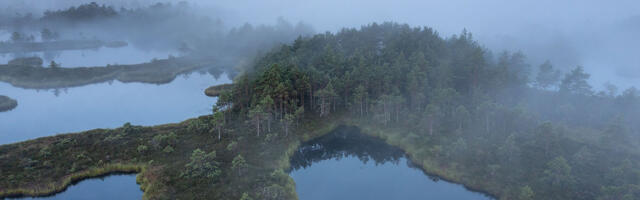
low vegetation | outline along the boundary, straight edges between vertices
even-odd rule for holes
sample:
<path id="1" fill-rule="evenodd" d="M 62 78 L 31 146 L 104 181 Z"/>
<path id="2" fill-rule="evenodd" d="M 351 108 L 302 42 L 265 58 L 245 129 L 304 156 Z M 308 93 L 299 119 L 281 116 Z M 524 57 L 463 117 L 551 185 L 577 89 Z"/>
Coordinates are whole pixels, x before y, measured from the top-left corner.
<path id="1" fill-rule="evenodd" d="M 289 167 L 289 157 L 304 138 L 310 139 L 327 133 L 335 126 L 330 122 L 316 124 L 316 120 L 306 120 L 299 130 L 302 134 L 291 134 L 287 136 L 271 132 L 261 137 L 255 137 L 252 130 L 239 120 L 229 120 L 224 129 L 224 134 L 219 139 L 215 130 L 212 116 L 204 116 L 180 123 L 149 127 L 134 126 L 129 124 L 117 129 L 100 129 L 77 133 L 46 137 L 19 143 L 0 146 L 0 193 L 0 197 L 31 196 L 40 196 L 54 194 L 63 190 L 72 183 L 88 178 L 123 172 L 138 173 L 137 179 L 144 191 L 144 199 L 239 199 L 244 196 L 256 199 L 297 199 L 293 181 L 285 172 Z"/>
<path id="2" fill-rule="evenodd" d="M 228 91 L 230 91 L 233 87 L 233 85 L 231 84 L 223 84 L 221 85 L 211 86 L 205 90 L 205 95 L 212 97 L 216 97 L 220 96 L 223 92 Z"/>

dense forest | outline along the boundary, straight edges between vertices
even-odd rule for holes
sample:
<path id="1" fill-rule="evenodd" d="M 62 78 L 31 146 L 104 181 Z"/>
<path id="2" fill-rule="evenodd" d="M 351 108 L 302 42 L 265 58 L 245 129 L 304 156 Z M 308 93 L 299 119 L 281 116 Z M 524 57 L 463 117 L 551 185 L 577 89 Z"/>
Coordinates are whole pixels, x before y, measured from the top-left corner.
<path id="1" fill-rule="evenodd" d="M 414 161 L 421 163 L 426 170 L 505 199 L 640 199 L 638 138 L 640 101 L 638 89 L 630 88 L 620 93 L 614 86 L 607 87 L 607 91 L 595 92 L 588 82 L 589 75 L 579 66 L 563 75 L 549 61 L 534 69 L 526 63 L 524 54 L 505 52 L 495 55 L 476 42 L 468 31 L 444 39 L 432 28 L 422 28 L 393 23 L 373 24 L 357 29 L 344 29 L 336 34 L 328 33 L 299 38 L 292 45 L 284 45 L 256 60 L 254 66 L 235 78 L 233 89 L 221 93 L 218 101 L 220 116 L 236 116 L 253 126 L 257 136 L 273 131 L 273 123 L 287 136 L 299 119 L 310 115 L 322 120 L 343 117 L 352 118 L 364 127 L 379 127 L 390 132 L 379 135 L 407 151 Z"/>

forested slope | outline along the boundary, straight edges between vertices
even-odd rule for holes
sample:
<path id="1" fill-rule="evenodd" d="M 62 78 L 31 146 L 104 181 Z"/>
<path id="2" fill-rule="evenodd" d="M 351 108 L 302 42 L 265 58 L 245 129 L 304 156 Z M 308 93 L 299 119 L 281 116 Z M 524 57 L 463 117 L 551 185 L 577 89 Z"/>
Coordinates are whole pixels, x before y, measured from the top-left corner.
<path id="1" fill-rule="evenodd" d="M 416 28 L 393 23 L 364 25 L 361 29 L 344 29 L 336 34 L 328 33 L 298 39 L 291 45 L 285 45 L 257 60 L 255 65 L 234 80 L 234 89 L 221 94 L 220 104 L 246 116 L 259 134 L 273 122 L 278 122 L 286 130 L 302 113 L 329 118 L 347 115 L 356 125 L 373 130 L 388 130 L 377 134 L 391 143 L 402 147 L 427 170 L 505 199 L 640 199 L 637 142 L 639 100 L 637 89 L 631 88 L 618 95 L 613 86 L 607 91 L 596 93 L 588 83 L 589 76 L 580 66 L 562 76 L 550 63 L 541 64 L 535 75 L 522 53 L 503 52 L 496 56 L 473 40 L 472 35 L 466 32 L 445 39 L 429 28 Z"/>

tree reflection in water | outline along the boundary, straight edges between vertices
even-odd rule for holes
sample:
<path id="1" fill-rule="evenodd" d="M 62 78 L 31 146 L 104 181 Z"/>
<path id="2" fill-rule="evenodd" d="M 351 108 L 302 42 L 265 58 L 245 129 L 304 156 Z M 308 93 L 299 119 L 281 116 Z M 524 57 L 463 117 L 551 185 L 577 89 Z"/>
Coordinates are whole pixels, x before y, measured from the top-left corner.
<path id="1" fill-rule="evenodd" d="M 297 170 L 309 167 L 313 164 L 324 160 L 333 159 L 339 160 L 346 157 L 356 157 L 366 164 L 367 162 L 372 161 L 377 165 L 389 162 L 396 164 L 406 155 L 401 149 L 392 146 L 380 139 L 361 133 L 357 127 L 344 126 L 340 126 L 330 133 L 326 135 L 309 141 L 302 144 L 294 154 L 291 159 L 291 170 Z M 410 162 L 408 166 L 415 167 Z"/>

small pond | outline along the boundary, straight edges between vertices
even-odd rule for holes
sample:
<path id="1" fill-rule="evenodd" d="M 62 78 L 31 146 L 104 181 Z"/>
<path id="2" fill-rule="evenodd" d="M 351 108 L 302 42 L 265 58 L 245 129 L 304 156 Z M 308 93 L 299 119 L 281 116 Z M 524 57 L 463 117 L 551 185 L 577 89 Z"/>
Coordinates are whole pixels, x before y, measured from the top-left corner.
<path id="1" fill-rule="evenodd" d="M 391 199 L 445 199 L 468 200 L 482 200 L 491 198 L 481 193 L 468 190 L 464 186 L 441 180 L 437 177 L 426 174 L 411 163 L 400 149 L 387 145 L 384 141 L 360 133 L 358 129 L 353 127 L 340 127 L 331 133 L 303 144 L 291 159 L 292 168 L 290 174 L 296 183 L 296 192 L 301 200 L 350 199 L 384 200 Z"/>
<path id="2" fill-rule="evenodd" d="M 126 175 L 112 175 L 101 178 L 95 178 L 81 181 L 74 185 L 69 186 L 65 191 L 48 197 L 24 198 L 18 198 L 24 200 L 30 199 L 45 200 L 49 199 L 54 200 L 117 200 L 142 199 L 143 193 L 140 189 L 140 187 L 136 182 L 136 174 L 128 174 Z"/>

